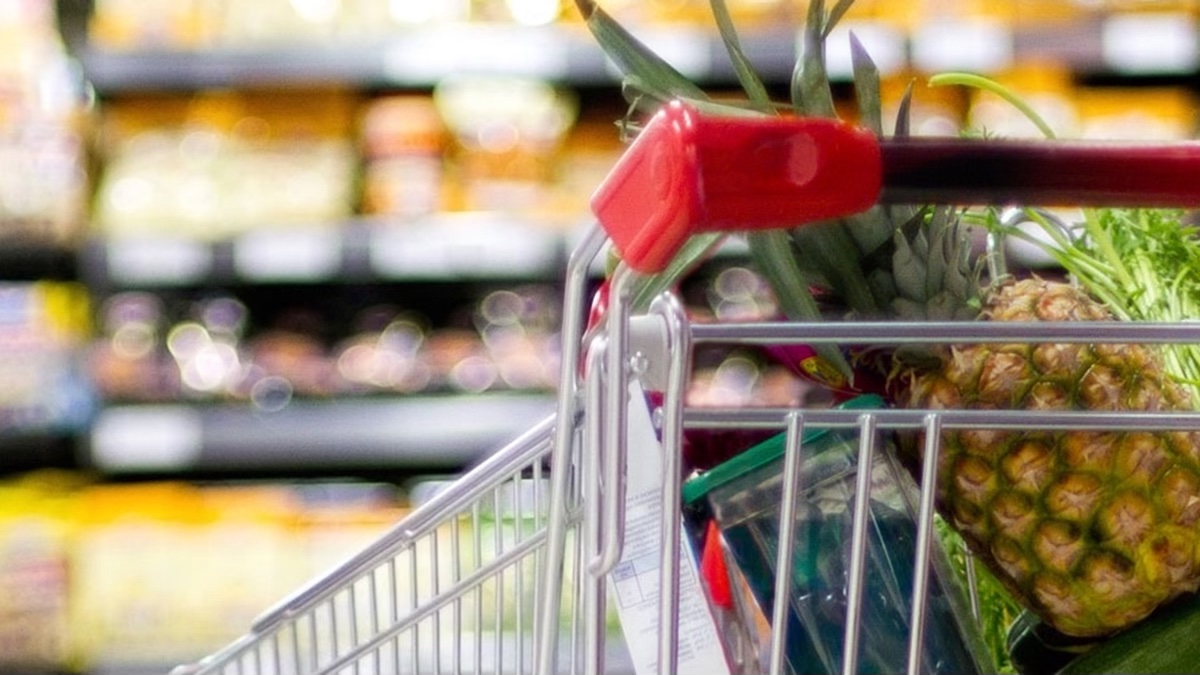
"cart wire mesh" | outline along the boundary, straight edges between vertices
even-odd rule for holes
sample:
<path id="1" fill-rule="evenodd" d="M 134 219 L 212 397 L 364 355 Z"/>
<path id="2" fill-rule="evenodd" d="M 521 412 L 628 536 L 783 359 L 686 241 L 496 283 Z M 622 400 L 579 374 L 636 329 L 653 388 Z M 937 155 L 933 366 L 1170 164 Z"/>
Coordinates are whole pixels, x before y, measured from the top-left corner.
<path id="1" fill-rule="evenodd" d="M 551 445 L 552 418 L 547 419 L 467 473 L 403 519 L 392 531 L 326 576 L 261 616 L 247 635 L 195 666 L 180 668 L 177 672 L 244 674 L 354 673 L 364 675 L 447 672 L 462 673 L 528 672 L 532 661 L 531 632 L 539 579 L 543 573 L 539 554 L 545 543 L 547 459 Z M 564 621 L 573 622 L 569 605 Z"/>

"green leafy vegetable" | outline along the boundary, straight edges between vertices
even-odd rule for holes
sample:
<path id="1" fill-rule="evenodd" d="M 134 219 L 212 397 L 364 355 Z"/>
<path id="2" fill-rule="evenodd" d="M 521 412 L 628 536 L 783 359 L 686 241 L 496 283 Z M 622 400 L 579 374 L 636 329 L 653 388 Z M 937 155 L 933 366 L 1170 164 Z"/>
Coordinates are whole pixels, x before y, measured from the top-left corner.
<path id="1" fill-rule="evenodd" d="M 935 532 L 948 556 L 952 569 L 966 588 L 967 578 L 974 578 L 980 613 L 979 620 L 981 634 L 999 674 L 1009 674 L 1018 672 L 1007 651 L 1008 631 L 1023 609 L 995 577 L 982 565 L 976 564 L 974 558 L 968 555 L 966 546 L 962 539 L 940 515 L 934 518 Z"/>
<path id="2" fill-rule="evenodd" d="M 1043 218 L 1034 220 L 1048 236 L 1039 238 L 1019 229 L 1006 230 L 1006 235 L 1016 237 L 1040 247 L 1081 284 L 1106 304 L 1117 317 L 1124 320 L 1173 323 L 1200 319 L 1200 236 L 1196 227 L 1186 221 L 1186 215 L 1182 210 L 1134 208 L 1107 208 L 1086 210 L 1080 237 L 1065 237 L 1057 225 Z M 1164 366 L 1167 373 L 1192 391 L 1193 402 L 1200 402 L 1200 344 L 1170 344 L 1163 350 Z"/>

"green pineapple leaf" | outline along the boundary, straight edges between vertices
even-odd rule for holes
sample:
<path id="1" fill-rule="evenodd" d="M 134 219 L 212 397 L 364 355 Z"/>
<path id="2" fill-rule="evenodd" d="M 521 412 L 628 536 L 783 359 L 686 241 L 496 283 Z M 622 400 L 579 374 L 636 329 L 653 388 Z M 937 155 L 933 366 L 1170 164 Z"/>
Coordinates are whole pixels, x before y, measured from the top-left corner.
<path id="1" fill-rule="evenodd" d="M 883 136 L 880 76 L 878 68 L 856 36 L 852 32 L 849 37 L 854 78 L 854 87 L 861 124 L 872 130 L 878 138 Z M 865 213 L 852 215 L 843 219 L 860 252 L 864 255 L 869 255 L 890 241 L 894 227 L 884 208 L 877 205 Z M 890 298 L 876 295 L 876 303 L 885 304 Z"/>
<path id="2" fill-rule="evenodd" d="M 612 17 L 594 0 L 576 0 L 576 5 L 584 19 L 587 27 L 604 52 L 625 76 L 637 77 L 640 88 L 661 100 L 680 98 L 702 101 L 709 98 L 703 90 L 654 52 Z"/>
<path id="3" fill-rule="evenodd" d="M 893 133 L 893 138 L 904 138 L 910 135 L 911 106 L 913 91 L 913 84 L 911 80 L 906 87 L 899 103 Z M 892 224 L 908 222 L 917 216 L 918 211 L 916 207 L 911 205 L 892 205 L 887 210 Z"/>
<path id="4" fill-rule="evenodd" d="M 827 19 L 822 29 L 822 37 L 827 38 L 836 25 L 855 2 L 855 0 L 840 0 L 830 11 Z"/>
<path id="5" fill-rule="evenodd" d="M 920 255 L 915 253 L 908 237 L 903 230 L 898 229 L 895 236 L 894 276 L 898 294 L 898 300 L 904 300 L 921 304 L 925 297 L 925 286 L 924 281 L 926 274 L 925 267 Z"/>
<path id="6" fill-rule="evenodd" d="M 710 5 L 721 37 L 739 81 L 751 104 L 765 113 L 773 111 L 774 106 L 766 87 L 743 50 L 732 17 L 724 0 L 711 0 Z"/>
<path id="7" fill-rule="evenodd" d="M 860 254 L 846 222 L 834 222 L 810 224 L 794 229 L 792 236 L 798 253 L 811 261 L 824 279 L 828 281 L 828 285 L 837 290 L 849 307 L 864 316 L 876 316 L 879 309 L 866 279 L 862 274 L 859 261 Z"/>
<path id="8" fill-rule="evenodd" d="M 913 83 L 911 80 L 906 87 L 899 104 L 893 133 L 893 137 L 900 138 L 908 137 L 911 133 L 911 104 L 913 92 Z"/>
<path id="9" fill-rule="evenodd" d="M 635 280 L 631 298 L 631 307 L 633 312 L 638 313 L 646 311 L 656 296 L 670 289 L 675 282 L 690 272 L 703 261 L 710 257 L 713 253 L 727 238 L 726 233 L 703 233 L 691 237 L 686 241 L 664 270 L 653 275 L 641 276 Z"/>
<path id="10" fill-rule="evenodd" d="M 849 35 L 855 95 L 861 124 L 872 130 L 879 137 L 883 136 L 880 74 L 878 68 L 856 35 L 852 33 Z"/>
<path id="11" fill-rule="evenodd" d="M 934 223 L 929 227 L 932 234 L 929 244 L 925 283 L 925 297 L 933 299 L 943 287 L 943 283 L 947 273 L 948 260 L 953 254 L 955 245 L 961 230 L 955 224 L 950 222 L 950 216 L 947 209 L 936 209 L 933 215 Z"/>
<path id="12" fill-rule="evenodd" d="M 824 58 L 824 41 L 827 25 L 832 29 L 832 21 L 827 24 L 823 0 L 811 0 L 809 5 L 801 40 L 802 54 L 793 73 L 791 89 L 793 106 L 798 114 L 828 117 L 836 117 L 836 112 Z"/>
<path id="13" fill-rule="evenodd" d="M 755 232 L 747 238 L 751 256 L 756 268 L 769 282 L 776 291 L 776 300 L 785 317 L 793 321 L 821 321 L 823 316 L 798 264 L 792 241 L 787 232 L 780 230 Z M 825 343 L 812 346 L 819 357 L 849 381 L 853 382 L 853 369 L 839 349 L 834 345 Z"/>
<path id="14" fill-rule="evenodd" d="M 630 119 L 637 111 L 650 112 L 671 99 L 685 99 L 700 108 L 708 110 L 718 109 L 724 114 L 747 114 L 746 110 L 735 106 L 714 104 L 703 90 L 640 41 L 593 0 L 576 0 L 576 4 L 596 42 L 622 73 L 625 96 L 632 101 L 631 111 L 621 125 L 625 135 L 637 130 Z M 632 304 L 634 311 L 645 311 L 653 298 L 673 285 L 678 279 L 705 259 L 724 238 L 723 234 L 715 233 L 691 237 L 681 248 L 666 269 L 657 274 L 640 276 L 633 281 Z"/>

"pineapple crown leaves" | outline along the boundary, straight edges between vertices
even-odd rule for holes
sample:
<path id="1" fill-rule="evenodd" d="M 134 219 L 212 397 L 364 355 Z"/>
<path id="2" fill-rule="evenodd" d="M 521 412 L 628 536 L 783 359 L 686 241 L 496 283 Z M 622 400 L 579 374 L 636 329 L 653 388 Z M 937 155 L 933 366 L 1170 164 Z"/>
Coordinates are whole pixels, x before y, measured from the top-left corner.
<path id="1" fill-rule="evenodd" d="M 961 212 L 949 205 L 922 209 L 895 231 L 892 268 L 894 272 L 895 296 L 889 308 L 890 315 L 901 320 L 918 321 L 971 321 L 980 316 L 983 291 L 981 280 L 985 261 L 972 255 Z M 925 345 L 903 345 L 892 351 L 890 359 L 881 359 L 872 364 L 885 373 L 889 389 L 900 391 L 912 387 L 919 373 L 941 369 L 947 354 L 940 347 Z"/>
<path id="2" fill-rule="evenodd" d="M 976 258 L 973 264 L 966 225 L 954 208 L 942 206 L 922 211 L 896 230 L 894 241 L 893 265 L 896 294 L 891 307 L 893 316 L 905 319 L 940 320 L 972 320 L 978 315 L 982 289 L 980 283 L 983 267 L 983 259 Z"/>

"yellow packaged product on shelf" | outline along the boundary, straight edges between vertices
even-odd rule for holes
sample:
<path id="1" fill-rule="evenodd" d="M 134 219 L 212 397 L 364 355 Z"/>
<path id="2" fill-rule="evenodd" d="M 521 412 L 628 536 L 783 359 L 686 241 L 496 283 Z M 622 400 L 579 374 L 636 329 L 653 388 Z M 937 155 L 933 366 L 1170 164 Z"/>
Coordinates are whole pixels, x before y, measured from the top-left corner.
<path id="1" fill-rule="evenodd" d="M 1193 92 L 1184 87 L 1158 87 L 1143 86 L 1139 87 L 1081 87 L 1076 91 L 1075 98 L 1080 118 L 1080 136 L 1088 138 L 1121 139 L 1133 141 L 1164 141 L 1192 139 L 1196 137 L 1198 121 L 1197 112 L 1199 102 Z"/>
<path id="2" fill-rule="evenodd" d="M 186 49 L 200 47 L 211 43 L 215 29 L 214 14 L 216 3 L 209 0 L 95 0 L 88 24 L 88 36 L 91 43 L 102 48 L 117 50 L 160 48 Z"/>
<path id="3" fill-rule="evenodd" d="M 394 487 L 352 482 L 260 482 L 201 484 L 166 481 L 128 484 L 96 484 L 77 494 L 72 513 L 78 526 L 71 551 L 70 632 L 81 663 L 88 668 L 118 672 L 122 669 L 160 668 L 195 659 L 229 641 L 277 601 L 381 536 L 404 513 Z"/>
<path id="4" fill-rule="evenodd" d="M 1078 0 L 1010 0 L 1014 6 L 1017 27 L 1045 28 L 1055 24 L 1067 24 L 1086 21 L 1097 4 L 1096 2 L 1086 2 Z"/>
<path id="5" fill-rule="evenodd" d="M 951 20 L 978 19 L 987 19 L 1009 24 L 1014 20 L 1018 3 L 1011 0 L 1004 2 L 996 2 L 992 0 L 920 0 L 913 4 L 918 6 L 917 12 L 918 20 L 922 22 L 933 22 Z"/>
<path id="6" fill-rule="evenodd" d="M 574 226 L 581 215 L 587 212 L 589 196 L 607 175 L 625 148 L 612 130 L 612 119 L 617 115 L 604 114 L 583 116 L 565 139 L 554 179 L 554 187 L 547 211 L 566 225 Z"/>
<path id="7" fill-rule="evenodd" d="M 72 515 L 72 498 L 80 479 L 73 474 L 46 471 L 0 484 L 0 672 L 58 672 L 71 670 L 78 664 L 69 628 Z"/>
<path id="8" fill-rule="evenodd" d="M 379 484 L 333 483 L 317 483 L 293 487 L 304 506 L 295 524 L 297 555 L 293 556 L 297 564 L 292 574 L 303 579 L 315 578 L 345 560 L 350 553 L 362 550 L 402 519 L 409 511 L 393 487 Z"/>
<path id="9" fill-rule="evenodd" d="M 460 183 L 464 202 L 460 205 L 463 210 L 535 213 L 546 196 L 560 157 L 561 144 L 576 120 L 579 104 L 570 94 L 545 81 L 518 77 L 462 77 L 443 79 L 434 90 L 434 102 L 444 123 L 455 138 L 449 153 L 454 179 Z"/>
<path id="10" fill-rule="evenodd" d="M 118 668 L 155 667 L 197 657 L 236 636 L 237 630 L 302 580 L 287 573 L 295 551 L 290 534 L 296 515 L 296 503 L 287 490 L 278 487 L 202 488 L 180 483 L 153 483 L 126 485 L 97 485 L 78 496 L 77 515 L 81 528 L 75 545 L 72 583 L 73 627 L 83 660 L 90 667 Z"/>
<path id="11" fill-rule="evenodd" d="M 905 29 L 910 29 L 917 25 L 922 17 L 922 5 L 918 2 L 895 2 L 891 0 L 857 0 L 850 7 L 845 16 L 845 21 L 878 22 L 890 27 Z"/>
<path id="12" fill-rule="evenodd" d="M 340 16 L 344 2 L 292 2 L 288 0 L 256 0 L 252 2 L 236 2 L 224 3 L 218 14 L 217 43 L 223 45 L 264 45 L 319 41 L 337 36 Z"/>
<path id="13" fill-rule="evenodd" d="M 1094 13 L 1102 3 L 1091 0 L 1007 0 L 1001 3 L 990 0 L 924 0 L 914 4 L 919 6 L 916 12 L 919 21 L 931 21 L 954 18 L 980 18 L 997 21 L 1012 29 L 1025 26 L 1042 27 L 1054 23 L 1085 20 L 1089 13 Z M 1142 0 L 1131 0 L 1135 3 Z"/>
<path id="14" fill-rule="evenodd" d="M 320 89 L 240 93 L 208 93 L 191 96 L 136 96 L 111 106 L 104 121 L 103 168 L 95 199 L 93 226 L 112 236 L 156 234 L 210 240 L 225 239 L 256 228 L 335 226 L 354 212 L 359 158 L 352 136 L 356 100 L 344 91 Z"/>
<path id="15" fill-rule="evenodd" d="M 1186 12 L 1195 13 L 1200 12 L 1200 5 L 1194 0 L 1094 0 L 1090 1 L 1076 0 L 1077 3 L 1084 4 L 1098 13 L 1127 12 Z"/>

